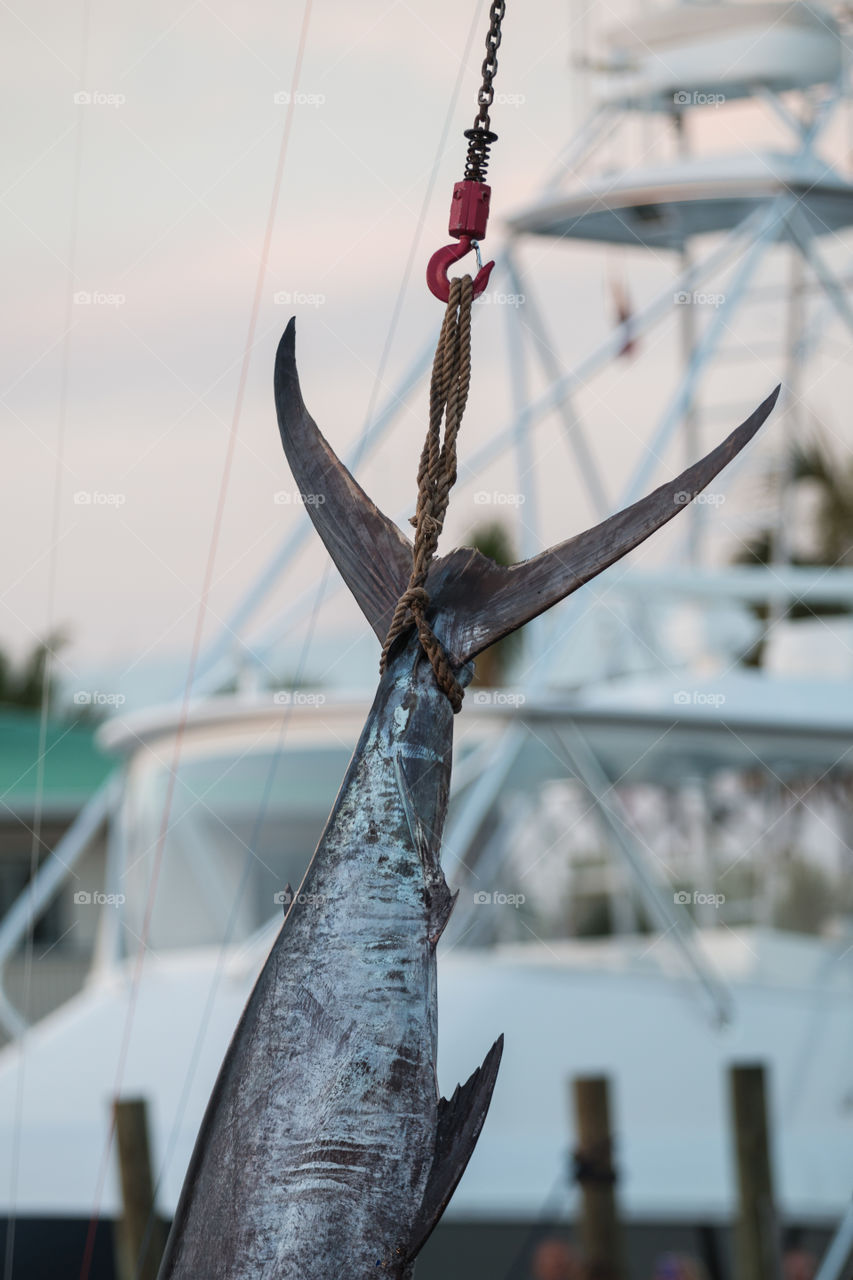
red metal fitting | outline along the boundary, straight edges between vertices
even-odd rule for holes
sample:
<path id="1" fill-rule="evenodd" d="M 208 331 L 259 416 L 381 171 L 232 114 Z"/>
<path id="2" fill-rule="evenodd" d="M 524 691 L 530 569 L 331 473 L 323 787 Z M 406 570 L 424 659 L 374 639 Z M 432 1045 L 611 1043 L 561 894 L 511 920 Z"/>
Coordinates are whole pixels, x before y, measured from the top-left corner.
<path id="1" fill-rule="evenodd" d="M 467 237 L 479 241 L 485 237 L 489 213 L 491 189 L 487 184 L 471 180 L 463 180 L 454 185 L 449 222 L 449 233 L 456 238 Z"/>
<path id="2" fill-rule="evenodd" d="M 434 296 L 444 303 L 448 303 L 450 283 L 447 276 L 447 271 L 452 264 L 466 255 L 472 248 L 472 240 L 467 236 L 462 236 L 457 244 L 451 244 L 443 247 L 434 253 L 429 261 L 426 273 L 427 284 Z M 487 287 L 490 275 L 495 263 L 491 261 L 483 265 L 473 282 L 473 298 L 480 296 Z"/>
<path id="3" fill-rule="evenodd" d="M 491 189 L 487 184 L 471 180 L 463 180 L 454 185 L 449 222 L 449 233 L 460 241 L 458 245 L 451 244 L 440 249 L 431 257 L 427 268 L 426 277 L 431 293 L 446 304 L 449 296 L 448 268 L 468 253 L 472 247 L 473 242 L 477 242 L 485 236 L 489 213 Z M 473 297 L 478 297 L 484 292 L 494 265 L 494 260 L 482 266 L 474 280 Z"/>

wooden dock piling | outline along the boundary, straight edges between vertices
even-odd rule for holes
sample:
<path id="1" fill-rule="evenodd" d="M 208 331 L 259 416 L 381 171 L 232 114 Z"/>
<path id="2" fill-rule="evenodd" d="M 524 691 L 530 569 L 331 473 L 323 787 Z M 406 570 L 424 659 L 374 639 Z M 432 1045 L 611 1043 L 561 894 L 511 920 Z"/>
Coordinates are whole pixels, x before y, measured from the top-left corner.
<path id="1" fill-rule="evenodd" d="M 739 1202 L 736 1236 L 736 1280 L 777 1280 L 781 1275 L 781 1251 L 773 1188 L 765 1072 L 762 1064 L 733 1065 L 730 1072 L 730 1095 Z"/>
<path id="2" fill-rule="evenodd" d="M 582 1202 L 580 1228 L 580 1238 L 590 1280 L 626 1280 L 625 1251 L 615 1192 L 617 1176 L 613 1161 L 609 1083 L 605 1077 L 578 1077 L 572 1083 L 577 1144 L 574 1154 L 574 1176 L 581 1190 Z"/>
<path id="3" fill-rule="evenodd" d="M 114 1108 L 115 1125 L 124 1215 L 116 1230 L 116 1266 L 121 1280 L 156 1280 L 165 1244 L 164 1224 L 156 1214 L 146 1104 L 145 1099 L 124 1099 L 116 1101 Z"/>

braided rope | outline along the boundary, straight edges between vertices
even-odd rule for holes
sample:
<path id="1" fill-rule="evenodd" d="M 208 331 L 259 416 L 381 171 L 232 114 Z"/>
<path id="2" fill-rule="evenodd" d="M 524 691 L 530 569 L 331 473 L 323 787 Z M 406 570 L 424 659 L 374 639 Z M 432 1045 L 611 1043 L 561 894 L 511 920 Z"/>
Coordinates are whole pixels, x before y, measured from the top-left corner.
<path id="1" fill-rule="evenodd" d="M 457 478 L 456 442 L 469 391 L 471 366 L 471 311 L 473 299 L 473 279 L 468 275 L 451 280 L 449 298 L 434 358 L 431 383 L 429 424 L 417 474 L 418 496 L 415 516 L 410 520 L 415 529 L 412 573 L 407 587 L 398 601 L 382 650 L 379 670 L 384 673 L 390 649 L 396 639 L 414 623 L 423 649 L 433 668 L 438 685 L 447 696 L 455 713 L 461 709 L 463 694 L 444 649 L 426 618 L 430 600 L 425 585 L 443 525 L 451 490 Z"/>

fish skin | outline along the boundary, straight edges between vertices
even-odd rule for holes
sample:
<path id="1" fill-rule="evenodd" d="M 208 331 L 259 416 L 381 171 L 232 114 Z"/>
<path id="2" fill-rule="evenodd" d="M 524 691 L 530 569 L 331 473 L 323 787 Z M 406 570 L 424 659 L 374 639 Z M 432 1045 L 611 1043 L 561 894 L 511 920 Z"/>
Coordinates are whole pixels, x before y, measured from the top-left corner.
<path id="1" fill-rule="evenodd" d="M 436 1082 L 436 943 L 453 904 L 438 858 L 449 790 L 453 713 L 413 639 L 396 656 L 380 681 L 377 695 L 321 841 L 293 901 L 231 1043 L 198 1138 L 160 1276 L 244 1280 L 328 1278 L 332 1259 L 346 1265 L 346 1276 L 405 1276 L 410 1268 L 409 1250 L 433 1163 L 439 1098 Z M 413 804 L 417 812 L 417 830 L 411 831 Z"/>
<path id="2" fill-rule="evenodd" d="M 412 630 L 397 638 L 327 826 L 235 1031 L 201 1125 L 158 1280 L 353 1280 L 382 1275 L 408 1280 L 417 1254 L 436 1224 L 466 1167 L 488 1111 L 502 1051 L 501 1036 L 468 1081 L 445 1101 L 436 1086 L 437 1019 L 435 947 L 454 904 L 439 862 L 449 792 L 453 715 Z M 427 615 L 463 686 L 471 679 L 470 659 L 595 576 L 667 522 L 750 441 L 775 404 L 779 387 L 716 450 L 633 506 L 523 564 L 499 567 L 472 549 L 461 549 L 434 561 L 426 584 L 432 603 Z M 304 408 L 296 372 L 292 320 L 279 346 L 274 384 L 282 441 L 301 492 L 316 496 L 307 509 L 329 552 L 378 637 L 383 638 L 412 566 L 412 546 L 347 472 Z"/>

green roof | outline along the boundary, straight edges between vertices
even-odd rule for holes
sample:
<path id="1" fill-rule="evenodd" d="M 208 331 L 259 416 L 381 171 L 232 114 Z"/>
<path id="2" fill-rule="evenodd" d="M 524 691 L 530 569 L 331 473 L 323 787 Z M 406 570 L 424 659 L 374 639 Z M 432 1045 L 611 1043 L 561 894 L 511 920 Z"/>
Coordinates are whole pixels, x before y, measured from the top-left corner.
<path id="1" fill-rule="evenodd" d="M 42 788 L 44 813 L 75 813 L 115 767 L 114 760 L 97 747 L 95 740 L 95 727 L 48 720 L 46 731 Z M 39 750 L 41 722 L 40 712 L 0 706 L 0 820 L 10 810 L 23 813 L 34 809 L 39 783 Z"/>

